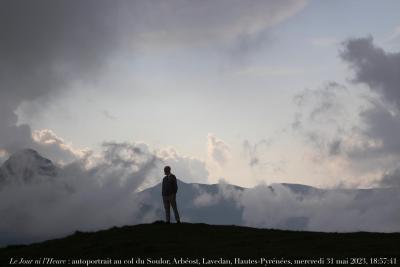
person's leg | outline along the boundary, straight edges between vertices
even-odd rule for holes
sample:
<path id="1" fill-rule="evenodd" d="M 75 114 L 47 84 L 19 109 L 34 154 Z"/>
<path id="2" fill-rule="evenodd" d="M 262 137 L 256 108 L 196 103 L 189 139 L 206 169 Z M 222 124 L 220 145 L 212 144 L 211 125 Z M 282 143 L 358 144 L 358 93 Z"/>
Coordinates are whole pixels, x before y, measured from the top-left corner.
<path id="1" fill-rule="evenodd" d="M 173 209 L 175 218 L 177 222 L 180 222 L 179 212 L 178 211 L 176 201 L 176 196 L 175 194 L 171 196 L 170 201 L 171 205 Z"/>
<path id="2" fill-rule="evenodd" d="M 170 221 L 170 202 L 168 197 L 164 196 L 163 195 L 163 200 L 165 212 L 166 222 L 169 223 Z"/>

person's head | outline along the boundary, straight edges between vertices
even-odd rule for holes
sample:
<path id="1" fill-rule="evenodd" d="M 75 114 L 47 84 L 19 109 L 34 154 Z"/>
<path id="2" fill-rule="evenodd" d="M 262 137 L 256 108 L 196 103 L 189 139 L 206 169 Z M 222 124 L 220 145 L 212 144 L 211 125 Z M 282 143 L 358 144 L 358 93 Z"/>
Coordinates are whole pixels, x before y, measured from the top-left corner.
<path id="1" fill-rule="evenodd" d="M 165 165 L 164 170 L 165 175 L 169 175 L 171 172 L 171 167 L 170 166 L 166 166 Z"/>

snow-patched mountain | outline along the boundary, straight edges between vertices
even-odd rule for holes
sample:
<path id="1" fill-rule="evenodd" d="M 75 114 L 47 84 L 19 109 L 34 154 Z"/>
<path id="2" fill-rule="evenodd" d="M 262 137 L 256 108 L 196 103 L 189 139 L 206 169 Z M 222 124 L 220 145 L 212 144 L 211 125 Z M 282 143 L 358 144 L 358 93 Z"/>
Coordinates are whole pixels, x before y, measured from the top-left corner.
<path id="1" fill-rule="evenodd" d="M 27 184 L 45 181 L 52 179 L 57 176 L 57 167 L 53 164 L 51 160 L 43 157 L 36 151 L 32 149 L 23 149 L 11 155 L 8 160 L 6 160 L 0 168 L 0 185 L 13 184 Z"/>

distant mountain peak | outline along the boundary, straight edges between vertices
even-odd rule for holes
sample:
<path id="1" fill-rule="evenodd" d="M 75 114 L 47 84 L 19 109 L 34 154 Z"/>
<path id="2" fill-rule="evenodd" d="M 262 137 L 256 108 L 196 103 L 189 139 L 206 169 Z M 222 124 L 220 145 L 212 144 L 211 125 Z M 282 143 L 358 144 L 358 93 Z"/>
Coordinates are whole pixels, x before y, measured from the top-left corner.
<path id="1" fill-rule="evenodd" d="M 35 150 L 30 148 L 26 148 L 17 151 L 10 155 L 9 160 L 17 159 L 23 157 L 44 158 Z"/>
<path id="2" fill-rule="evenodd" d="M 36 151 L 32 149 L 28 148 L 17 151 L 12 154 L 4 163 L 0 168 L 0 183 L 17 183 L 21 184 L 44 180 L 55 177 L 57 174 L 57 170 L 52 161 L 42 156 Z"/>

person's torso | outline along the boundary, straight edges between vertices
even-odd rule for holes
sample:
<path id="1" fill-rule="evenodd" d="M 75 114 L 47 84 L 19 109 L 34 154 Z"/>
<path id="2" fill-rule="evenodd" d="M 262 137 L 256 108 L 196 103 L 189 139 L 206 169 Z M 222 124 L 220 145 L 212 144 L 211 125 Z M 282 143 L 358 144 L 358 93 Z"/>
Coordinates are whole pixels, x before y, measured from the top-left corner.
<path id="1" fill-rule="evenodd" d="M 172 174 L 170 174 L 166 176 L 163 178 L 162 192 L 162 195 L 169 195 L 174 193 L 175 188 L 174 183 L 175 185 L 175 179 L 176 179 L 174 175 Z"/>

